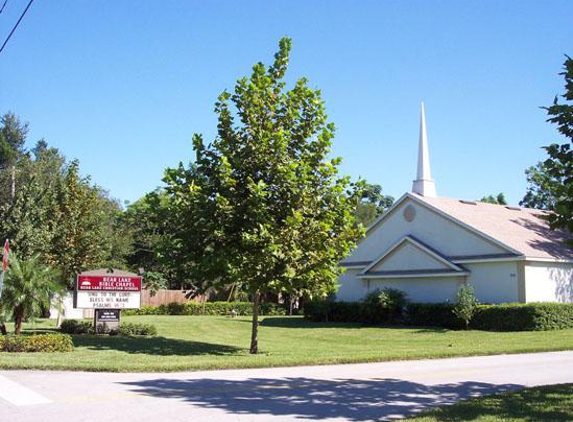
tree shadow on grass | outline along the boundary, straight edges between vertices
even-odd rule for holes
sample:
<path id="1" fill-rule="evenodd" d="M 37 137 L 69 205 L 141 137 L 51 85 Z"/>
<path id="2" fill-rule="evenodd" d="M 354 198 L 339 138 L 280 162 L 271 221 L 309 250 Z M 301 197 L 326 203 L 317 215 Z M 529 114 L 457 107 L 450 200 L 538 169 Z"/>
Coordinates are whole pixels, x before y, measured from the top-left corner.
<path id="1" fill-rule="evenodd" d="M 134 337 L 112 336 L 74 335 L 73 342 L 76 347 L 85 347 L 91 350 L 116 350 L 128 353 L 139 354 L 169 356 L 218 355 L 236 355 L 244 350 L 232 346 L 160 337 Z"/>
<path id="2" fill-rule="evenodd" d="M 394 379 L 315 379 L 303 377 L 274 379 L 254 378 L 243 380 L 209 379 L 205 378 L 184 380 L 170 379 L 156 379 L 122 383 L 131 386 L 134 392 L 155 397 L 179 399 L 200 407 L 222 409 L 232 414 L 247 415 L 261 415 L 313 419 L 342 418 L 352 421 L 381 420 L 389 420 L 417 413 L 438 406 L 451 404 L 463 399 L 523 388 L 523 386 L 514 384 L 493 384 L 478 382 L 468 382 L 434 385 L 429 386 L 409 381 Z M 548 420 L 541 410 L 535 414 L 538 421 L 564 421 L 569 419 L 560 419 L 554 415 Z M 488 408 L 475 411 L 483 415 L 498 414 L 498 410 L 489 412 Z M 471 421 L 476 418 L 472 416 L 455 421 Z M 523 406 L 529 406 L 524 399 Z"/>
<path id="3" fill-rule="evenodd" d="M 342 323 L 336 322 L 332 323 L 322 322 L 313 322 L 297 317 L 272 317 L 265 317 L 261 320 L 260 325 L 266 327 L 295 328 L 349 328 L 358 329 L 366 327 L 359 323 Z M 252 321 L 244 321 L 250 323 Z"/>
<path id="4" fill-rule="evenodd" d="M 295 317 L 265 317 L 260 323 L 261 326 L 269 327 L 292 328 L 337 328 L 341 329 L 346 328 L 351 329 L 374 328 L 378 328 L 390 330 L 408 330 L 414 333 L 445 333 L 453 330 L 440 327 L 424 326 L 392 325 L 353 323 L 331 322 L 314 322 Z M 250 324 L 252 322 L 243 320 L 245 322 Z"/>

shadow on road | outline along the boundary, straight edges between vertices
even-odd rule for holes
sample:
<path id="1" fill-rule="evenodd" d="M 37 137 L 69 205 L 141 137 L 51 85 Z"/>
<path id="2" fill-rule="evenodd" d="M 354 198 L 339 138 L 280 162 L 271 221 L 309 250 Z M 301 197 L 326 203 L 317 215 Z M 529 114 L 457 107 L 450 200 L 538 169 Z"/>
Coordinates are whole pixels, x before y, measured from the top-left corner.
<path id="1" fill-rule="evenodd" d="M 300 417 L 310 419 L 320 419 L 340 417 L 353 421 L 386 420 L 422 411 L 436 406 L 453 403 L 463 399 L 504 391 L 518 389 L 524 387 L 516 384 L 505 384 L 499 385 L 476 382 L 465 382 L 428 386 L 413 382 L 395 379 L 373 379 L 361 380 L 347 379 L 325 380 L 297 377 L 299 378 L 231 380 L 205 379 L 193 380 L 177 380 L 161 379 L 122 383 L 131 386 L 134 392 L 151 396 L 183 400 L 198 406 L 221 409 L 234 414 L 244 414 Z"/>

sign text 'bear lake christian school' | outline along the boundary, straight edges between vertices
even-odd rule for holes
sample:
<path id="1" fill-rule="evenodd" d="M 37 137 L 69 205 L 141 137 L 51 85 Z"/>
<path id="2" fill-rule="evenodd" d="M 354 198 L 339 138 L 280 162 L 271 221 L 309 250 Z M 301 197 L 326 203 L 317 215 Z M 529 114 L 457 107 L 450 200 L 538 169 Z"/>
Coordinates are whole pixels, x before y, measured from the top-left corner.
<path id="1" fill-rule="evenodd" d="M 136 309 L 140 307 L 141 301 L 141 291 L 142 277 L 123 272 L 103 273 L 94 271 L 78 274 L 74 297 L 74 307 L 88 309 Z"/>

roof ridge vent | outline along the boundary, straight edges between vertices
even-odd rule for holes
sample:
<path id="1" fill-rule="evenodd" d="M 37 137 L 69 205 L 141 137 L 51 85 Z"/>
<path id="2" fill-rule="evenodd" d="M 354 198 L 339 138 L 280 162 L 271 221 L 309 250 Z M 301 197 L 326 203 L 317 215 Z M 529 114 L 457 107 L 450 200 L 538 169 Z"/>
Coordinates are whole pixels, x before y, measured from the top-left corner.
<path id="1" fill-rule="evenodd" d="M 474 206 L 478 204 L 474 201 L 466 200 L 459 200 L 459 202 L 465 204 L 470 205 L 474 205 Z"/>
<path id="2" fill-rule="evenodd" d="M 522 209 L 520 207 L 512 206 L 507 206 L 504 208 L 511 210 L 517 211 L 521 211 Z"/>

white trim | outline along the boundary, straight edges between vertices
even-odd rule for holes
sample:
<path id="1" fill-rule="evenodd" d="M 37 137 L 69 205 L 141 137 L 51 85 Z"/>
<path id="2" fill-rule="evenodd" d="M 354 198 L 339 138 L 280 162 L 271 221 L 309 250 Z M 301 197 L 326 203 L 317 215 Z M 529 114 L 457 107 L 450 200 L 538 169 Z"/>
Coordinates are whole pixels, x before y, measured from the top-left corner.
<path id="1" fill-rule="evenodd" d="M 424 253 L 444 264 L 448 267 L 456 271 L 463 272 L 464 270 L 452 262 L 448 260 L 414 239 L 410 235 L 406 235 L 400 239 L 391 246 L 381 255 L 377 258 L 372 261 L 359 275 L 366 275 L 367 272 L 375 266 L 382 262 L 384 258 L 390 254 L 396 249 L 400 247 L 404 242 L 408 242 L 412 244 L 419 249 Z"/>
<path id="2" fill-rule="evenodd" d="M 458 264 L 468 264 L 477 263 L 500 262 L 524 261 L 528 258 L 523 255 L 514 257 L 492 258 L 486 258 L 470 259 L 466 259 L 452 260 L 451 262 Z"/>
<path id="3" fill-rule="evenodd" d="M 567 259 L 551 258 L 531 257 L 526 256 L 524 260 L 526 261 L 539 262 L 563 263 L 566 263 L 573 264 L 573 259 Z"/>
<path id="4" fill-rule="evenodd" d="M 452 273 L 453 272 L 441 273 L 428 273 L 406 274 L 384 274 L 380 275 L 360 274 L 355 277 L 362 279 L 373 279 L 382 278 L 386 279 L 405 278 L 428 278 L 435 277 L 433 278 L 452 277 L 465 277 L 470 274 L 467 270 L 462 272 Z"/>

